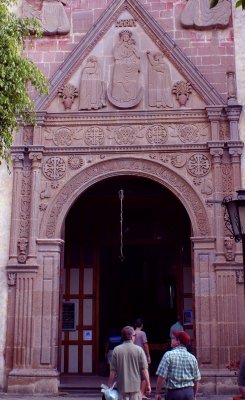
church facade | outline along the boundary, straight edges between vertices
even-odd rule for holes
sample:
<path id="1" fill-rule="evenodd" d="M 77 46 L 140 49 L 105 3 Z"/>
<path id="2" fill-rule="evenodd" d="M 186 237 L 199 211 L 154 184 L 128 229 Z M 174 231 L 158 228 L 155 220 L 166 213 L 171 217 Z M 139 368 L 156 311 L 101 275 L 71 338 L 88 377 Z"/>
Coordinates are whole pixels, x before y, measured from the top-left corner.
<path id="1" fill-rule="evenodd" d="M 230 1 L 226 0 L 210 11 L 207 0 L 150 1 L 130 0 L 61 2 L 44 0 L 43 2 L 24 1 L 20 11 L 26 16 L 35 16 L 43 24 L 44 36 L 27 47 L 27 53 L 51 81 L 49 95 L 36 97 L 37 125 L 24 127 L 16 135 L 11 151 L 12 167 L 12 198 L 9 234 L 6 246 L 8 257 L 2 268 L 5 277 L 3 281 L 6 309 L 6 325 L 2 332 L 2 387 L 9 392 L 57 392 L 63 375 L 98 375 L 105 374 L 104 345 L 109 331 L 131 323 L 140 315 L 145 321 L 154 365 L 168 345 L 170 325 L 180 316 L 185 330 L 192 336 L 192 351 L 196 354 L 202 374 L 201 390 L 212 393 L 228 392 L 233 389 L 233 372 L 226 366 L 238 361 L 245 347 L 244 310 L 244 282 L 241 246 L 234 242 L 226 225 L 221 203 L 224 197 L 236 194 L 242 185 L 242 79 L 239 87 L 239 54 L 235 52 L 233 36 L 238 28 Z"/>

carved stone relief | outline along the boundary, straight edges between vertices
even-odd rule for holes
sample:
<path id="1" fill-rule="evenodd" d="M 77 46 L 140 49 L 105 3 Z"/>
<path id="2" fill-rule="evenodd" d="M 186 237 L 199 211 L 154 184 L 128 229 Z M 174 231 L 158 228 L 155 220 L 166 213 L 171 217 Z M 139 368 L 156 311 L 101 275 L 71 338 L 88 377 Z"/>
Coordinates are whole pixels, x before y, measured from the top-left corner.
<path id="1" fill-rule="evenodd" d="M 75 129 L 76 128 L 69 128 L 62 126 L 63 127 L 56 128 L 52 128 L 46 127 L 44 133 L 45 131 L 45 139 L 48 140 L 52 140 L 55 145 L 58 146 L 70 146 L 74 143 L 73 142 L 74 139 L 78 140 L 82 138 L 83 131 L 80 127 Z"/>
<path id="2" fill-rule="evenodd" d="M 103 81 L 101 68 L 98 60 L 96 56 L 92 55 L 87 60 L 84 67 L 82 69 L 81 79 L 79 91 L 79 110 L 90 110 L 92 109 L 97 110 L 101 108 L 106 106 L 105 89 L 105 84 Z"/>
<path id="3" fill-rule="evenodd" d="M 229 0 L 224 0 L 218 3 L 214 8 L 210 9 L 210 4 L 209 0 L 189 0 L 185 7 L 181 15 L 181 24 L 186 28 L 204 29 L 221 28 L 225 28 L 228 26 L 231 14 L 231 4 Z"/>
<path id="4" fill-rule="evenodd" d="M 126 126 L 122 126 L 115 130 L 115 138 L 116 142 L 120 145 L 129 145 L 134 143 L 136 138 L 136 133 L 133 127 L 125 125 Z"/>
<path id="5" fill-rule="evenodd" d="M 51 180 L 58 180 L 62 178 L 65 175 L 66 169 L 65 161 L 60 157 L 51 157 L 45 161 L 43 165 L 43 173 L 45 176 L 47 178 Z"/>
<path id="6" fill-rule="evenodd" d="M 197 126 L 192 124 L 187 124 L 185 125 L 180 125 L 177 127 L 179 135 L 178 135 L 181 141 L 185 143 L 189 143 L 193 142 L 194 143 L 198 141 L 199 139 L 199 134 Z"/>
<path id="7" fill-rule="evenodd" d="M 191 91 L 192 93 L 192 88 L 190 83 L 189 82 L 181 81 L 177 81 L 173 86 L 172 92 L 176 95 L 176 98 L 179 103 L 180 107 L 185 106 L 189 98 Z"/>
<path id="8" fill-rule="evenodd" d="M 64 108 L 70 110 L 74 101 L 77 96 L 78 98 L 78 91 L 76 87 L 68 83 L 64 85 L 59 89 L 58 94 L 62 99 L 64 106 Z"/>
<path id="9" fill-rule="evenodd" d="M 33 142 L 33 127 L 29 126 L 31 127 L 25 127 L 23 133 L 23 144 L 26 145 L 31 145 Z"/>
<path id="10" fill-rule="evenodd" d="M 74 196 L 74 192 L 78 191 L 89 182 L 96 180 L 101 176 L 105 176 L 119 171 L 133 171 L 137 174 L 142 173 L 147 173 L 163 181 L 180 192 L 194 214 L 196 219 L 196 224 L 198 228 L 198 235 L 204 236 L 210 234 L 210 230 L 206 213 L 201 201 L 191 187 L 185 180 L 169 169 L 157 163 L 145 160 L 129 159 L 123 159 L 119 160 L 110 160 L 96 164 L 84 170 L 79 174 L 76 175 L 63 187 L 54 201 L 46 216 L 46 225 L 45 231 L 46 237 L 50 238 L 54 236 L 58 218 L 64 207 L 67 207 L 71 196 Z"/>
<path id="11" fill-rule="evenodd" d="M 207 175 L 210 170 L 211 166 L 209 159 L 207 156 L 201 153 L 197 153 L 192 155 L 189 159 L 187 163 L 187 171 L 193 176 L 197 178 L 203 177 L 203 176 Z"/>
<path id="12" fill-rule="evenodd" d="M 86 129 L 84 133 L 84 142 L 89 146 L 99 146 L 104 144 L 105 137 L 103 129 L 98 126 L 93 126 L 91 127 Z"/>
<path id="13" fill-rule="evenodd" d="M 84 163 L 83 159 L 79 156 L 75 155 L 73 155 L 68 158 L 68 165 L 70 169 L 75 170 L 81 168 Z"/>
<path id="14" fill-rule="evenodd" d="M 137 105 L 140 101 L 142 99 L 143 91 L 139 83 L 139 79 L 141 67 L 140 55 L 131 31 L 125 30 L 119 33 L 119 40 L 114 49 L 113 55 L 114 57 L 114 63 L 112 81 L 107 93 L 109 99 L 112 104 L 120 108 L 129 108 Z"/>
<path id="15" fill-rule="evenodd" d="M 244 272 L 241 270 L 236 270 L 236 283 L 244 283 Z"/>
<path id="16" fill-rule="evenodd" d="M 168 137 L 168 133 L 167 128 L 162 125 L 152 125 L 147 129 L 146 134 L 147 141 L 152 144 L 162 144 L 166 142 Z"/>
<path id="17" fill-rule="evenodd" d="M 15 286 L 16 284 L 16 280 L 17 274 L 15 273 L 10 273 L 10 271 L 7 275 L 7 281 L 9 286 Z"/>
<path id="18" fill-rule="evenodd" d="M 234 261 L 235 257 L 234 248 L 234 240 L 229 237 L 225 237 L 224 240 L 224 248 L 225 256 L 227 261 Z"/>
<path id="19" fill-rule="evenodd" d="M 172 89 L 172 83 L 170 74 L 170 70 L 168 65 L 165 61 L 162 53 L 157 53 L 153 54 L 149 51 L 147 51 L 148 63 L 148 103 L 150 107 L 165 108 L 173 108 L 173 101 L 171 89 Z"/>
<path id="20" fill-rule="evenodd" d="M 18 254 L 17 258 L 19 263 L 25 263 L 27 258 L 28 248 L 28 242 L 30 226 L 30 213 L 31 191 L 31 167 L 28 159 L 25 157 L 24 162 L 23 173 L 21 185 L 20 202 L 20 217 L 19 234 L 19 238 L 17 244 Z"/>
<path id="21" fill-rule="evenodd" d="M 44 32 L 44 34 L 50 35 L 61 34 L 65 34 L 69 33 L 70 29 L 70 23 L 65 10 L 63 6 L 67 4 L 67 0 L 44 0 L 40 3 L 33 6 L 31 0 L 26 0 L 23 5 L 23 15 L 26 17 L 33 17 L 37 19 L 41 22 Z"/>
<path id="22" fill-rule="evenodd" d="M 171 156 L 171 163 L 174 167 L 179 168 L 183 167 L 186 163 L 186 155 L 182 153 L 177 153 Z"/>
<path id="23" fill-rule="evenodd" d="M 233 184 L 232 173 L 232 169 L 231 165 L 227 162 L 228 163 L 223 163 L 221 164 L 222 182 L 222 190 L 224 194 L 228 194 L 232 192 Z"/>
<path id="24" fill-rule="evenodd" d="M 201 193 L 207 195 L 211 195 L 213 192 L 213 186 L 212 181 L 206 178 L 205 177 L 202 181 L 201 186 Z"/>

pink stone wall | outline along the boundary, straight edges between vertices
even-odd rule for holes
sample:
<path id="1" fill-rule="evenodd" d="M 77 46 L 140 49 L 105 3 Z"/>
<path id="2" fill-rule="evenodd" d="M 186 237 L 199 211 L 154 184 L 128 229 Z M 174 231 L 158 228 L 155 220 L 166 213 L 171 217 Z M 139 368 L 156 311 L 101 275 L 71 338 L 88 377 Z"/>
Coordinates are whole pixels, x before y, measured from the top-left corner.
<path id="1" fill-rule="evenodd" d="M 139 0 L 145 8 L 158 22 L 197 67 L 205 77 L 216 89 L 221 94 L 226 98 L 226 70 L 232 66 L 234 69 L 234 43 L 232 23 L 232 18 L 230 21 L 230 26 L 225 29 L 216 29 L 199 31 L 192 29 L 185 29 L 180 26 L 180 15 L 186 4 L 186 0 Z M 44 36 L 43 38 L 36 40 L 32 46 L 27 44 L 27 54 L 38 66 L 47 77 L 50 78 L 85 34 L 92 28 L 101 14 L 112 2 L 112 0 L 72 0 L 65 8 L 70 21 L 71 27 L 70 33 L 67 35 Z"/>

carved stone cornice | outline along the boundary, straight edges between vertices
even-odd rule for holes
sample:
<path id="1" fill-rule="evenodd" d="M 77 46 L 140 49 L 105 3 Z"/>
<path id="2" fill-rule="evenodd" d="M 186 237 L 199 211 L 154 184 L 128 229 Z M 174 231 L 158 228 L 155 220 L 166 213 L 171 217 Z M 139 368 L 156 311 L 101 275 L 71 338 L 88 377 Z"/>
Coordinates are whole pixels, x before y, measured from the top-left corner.
<path id="1" fill-rule="evenodd" d="M 113 146 L 108 146 L 86 147 L 82 146 L 76 147 L 75 146 L 69 147 L 49 147 L 45 148 L 44 156 L 47 156 L 51 154 L 57 154 L 64 155 L 68 153 L 71 154 L 77 154 L 81 155 L 92 154 L 98 154 L 105 153 L 109 154 L 126 153 L 140 153 L 160 151 L 166 152 L 185 151 L 208 151 L 206 144 L 185 144 L 181 144 L 165 145 L 145 145 Z"/>
<path id="2" fill-rule="evenodd" d="M 227 116 L 227 117 L 229 120 L 230 121 L 237 121 L 238 123 L 242 109 L 242 105 L 236 104 L 232 104 L 234 105 L 229 105 L 225 108 Z"/>
<path id="3" fill-rule="evenodd" d="M 220 105 L 222 106 L 207 106 L 206 109 L 207 115 L 210 121 L 219 121 L 222 115 L 222 112 L 224 108 L 224 106 Z"/>
<path id="4" fill-rule="evenodd" d="M 18 272 L 25 273 L 37 273 L 38 271 L 39 266 L 37 264 L 33 264 L 29 265 L 27 263 L 23 264 L 18 264 L 9 262 L 6 268 L 8 273 L 20 273 Z"/>
<path id="5" fill-rule="evenodd" d="M 191 109 L 187 110 L 173 109 L 174 110 L 136 111 L 125 111 L 124 113 L 112 112 L 85 112 L 87 111 L 79 112 L 53 113 L 48 113 L 45 122 L 44 126 L 64 126 L 66 125 L 70 127 L 92 124 L 116 124 L 118 125 L 124 123 L 140 123 L 144 124 L 153 122 L 170 123 L 183 123 L 188 120 L 188 123 L 197 122 L 203 123 L 204 122 L 208 122 L 206 111 L 201 109 Z"/>

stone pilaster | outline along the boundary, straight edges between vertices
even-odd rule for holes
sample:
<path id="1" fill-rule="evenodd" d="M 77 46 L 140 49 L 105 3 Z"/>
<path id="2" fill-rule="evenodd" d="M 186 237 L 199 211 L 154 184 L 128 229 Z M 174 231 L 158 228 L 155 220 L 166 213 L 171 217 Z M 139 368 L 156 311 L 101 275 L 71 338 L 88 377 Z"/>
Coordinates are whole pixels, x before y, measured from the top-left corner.
<path id="1" fill-rule="evenodd" d="M 226 108 L 227 117 L 229 121 L 230 127 L 230 140 L 233 141 L 238 141 L 239 139 L 239 134 L 238 125 L 242 107 L 242 106 L 237 104 L 235 105 L 228 105 Z"/>
<path id="2" fill-rule="evenodd" d="M 24 153 L 15 153 L 11 155 L 13 166 L 13 179 L 12 202 L 12 211 L 11 226 L 10 247 L 9 254 L 10 252 L 9 263 L 17 263 L 17 251 L 18 233 L 18 229 L 20 210 L 20 203 L 18 200 L 21 191 L 22 177 L 23 167 Z"/>
<path id="3" fill-rule="evenodd" d="M 194 276 L 195 315 L 196 335 L 196 343 L 197 355 L 200 365 L 207 368 L 215 368 L 217 364 L 217 350 L 216 325 L 216 307 L 215 302 L 216 298 L 215 287 L 215 276 L 213 266 L 213 262 L 215 258 L 215 238 L 200 238 L 195 237 L 191 238 L 193 243 L 194 255 L 194 263 L 195 267 Z"/>
<path id="4" fill-rule="evenodd" d="M 222 184 L 222 176 L 221 165 L 223 153 L 222 142 L 217 142 L 215 147 L 215 143 L 209 142 L 208 144 L 210 148 L 210 153 L 212 157 L 213 173 L 213 177 L 214 189 L 213 198 L 217 203 L 214 202 L 213 206 L 215 218 L 215 226 L 214 226 L 216 238 L 216 249 L 217 261 L 220 260 L 220 261 L 224 259 L 223 246 L 223 233 L 224 225 L 223 210 L 219 202 L 223 199 Z"/>
<path id="5" fill-rule="evenodd" d="M 238 142 L 236 143 L 232 142 L 228 142 L 229 152 L 231 159 L 232 170 L 233 180 L 233 190 L 234 192 L 240 189 L 241 189 L 241 159 L 243 144 L 242 142 Z"/>
<path id="6" fill-rule="evenodd" d="M 208 116 L 208 118 L 211 123 L 211 140 L 214 141 L 219 141 L 220 139 L 219 131 L 220 129 L 220 118 L 222 113 L 223 107 L 221 106 L 209 106 L 205 108 Z"/>
<path id="7" fill-rule="evenodd" d="M 32 177 L 31 194 L 30 217 L 30 227 L 29 246 L 29 250 L 28 263 L 36 263 L 36 239 L 38 236 L 38 221 L 39 211 L 38 207 L 39 203 L 39 199 L 41 183 L 41 178 L 42 156 L 42 151 L 37 151 L 35 152 L 30 152 L 29 157 L 32 162 Z"/>

